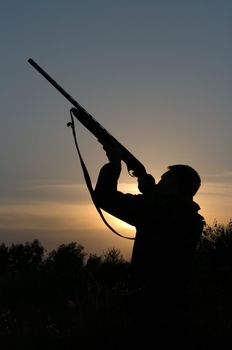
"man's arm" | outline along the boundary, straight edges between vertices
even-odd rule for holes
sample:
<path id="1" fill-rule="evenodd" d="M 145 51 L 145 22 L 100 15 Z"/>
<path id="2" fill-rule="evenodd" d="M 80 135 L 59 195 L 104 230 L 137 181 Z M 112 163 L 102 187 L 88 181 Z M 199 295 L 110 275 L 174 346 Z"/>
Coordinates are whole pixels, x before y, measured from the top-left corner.
<path id="1" fill-rule="evenodd" d="M 110 162 L 110 163 L 105 164 L 101 169 L 98 178 L 94 193 L 95 193 L 95 198 L 98 202 L 99 206 L 103 208 L 108 201 L 117 191 L 118 178 L 119 178 L 121 171 L 121 163 L 114 163 L 116 164 Z"/>
<path id="2" fill-rule="evenodd" d="M 95 199 L 98 205 L 104 210 L 116 217 L 132 225 L 136 225 L 136 224 L 141 216 L 144 204 L 144 196 L 140 194 L 134 195 L 126 193 L 126 194 L 121 192 L 117 190 L 118 181 L 121 171 L 121 156 L 117 148 L 110 146 L 104 146 L 104 149 L 109 160 L 109 163 L 104 165 L 100 171 L 95 189 Z M 142 178 L 138 179 L 138 187 L 141 192 L 145 193 L 149 193 L 155 189 L 155 180 L 151 175 L 147 174 Z"/>
<path id="3" fill-rule="evenodd" d="M 105 164 L 100 171 L 95 189 L 95 198 L 97 201 L 99 206 L 103 208 L 107 206 L 108 202 L 110 202 L 112 197 L 117 193 L 117 187 L 118 181 L 121 171 L 121 156 L 117 148 L 113 148 L 112 146 L 104 146 L 103 149 L 105 150 L 109 163 Z"/>
<path id="4" fill-rule="evenodd" d="M 136 220 L 138 217 L 138 213 L 139 203 L 141 195 L 125 194 L 117 190 L 118 181 L 121 171 L 121 160 L 120 155 L 117 150 L 109 146 L 104 146 L 104 149 L 109 160 L 109 163 L 105 164 L 100 171 L 94 193 L 97 204 L 104 210 L 114 216 L 132 225 L 136 226 Z"/>
<path id="5" fill-rule="evenodd" d="M 97 182 L 94 193 L 95 198 L 97 205 L 110 214 L 130 224 L 135 226 L 138 218 L 139 203 L 141 195 L 125 194 L 117 190 L 117 186 L 118 178 L 120 174 L 121 168 L 112 163 L 108 163 L 103 166 L 99 174 Z"/>

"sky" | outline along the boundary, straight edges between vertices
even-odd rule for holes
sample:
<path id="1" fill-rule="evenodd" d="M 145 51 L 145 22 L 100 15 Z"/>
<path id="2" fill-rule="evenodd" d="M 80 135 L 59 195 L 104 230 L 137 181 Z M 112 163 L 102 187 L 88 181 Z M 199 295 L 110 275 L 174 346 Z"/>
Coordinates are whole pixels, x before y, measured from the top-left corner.
<path id="1" fill-rule="evenodd" d="M 1 2 L 0 21 L 1 63 L 0 67 L 1 107 L 0 150 L 1 172 L 0 199 L 0 241 L 6 244 L 21 243 L 38 238 L 48 251 L 55 249 L 60 245 L 74 241 L 84 246 L 86 253 L 102 254 L 111 248 L 119 249 L 125 258 L 130 258 L 133 241 L 117 237 L 104 225 L 94 207 L 86 187 L 70 130 L 66 125 L 70 121 L 69 110 L 73 106 L 26 61 L 31 57 L 133 154 L 158 181 L 169 165 L 181 163 L 191 165 L 201 175 L 202 185 L 194 199 L 201 207 L 200 213 L 209 225 L 216 223 L 227 224 L 232 217 L 232 145 L 231 141 L 232 119 L 231 115 L 232 95 L 232 2 L 228 0 L 100 0 L 96 1 L 62 0 L 10 0 Z M 101 166 L 108 161 L 101 145 L 78 121 L 76 127 L 80 147 L 94 186 Z M 124 164 L 118 188 L 124 192 L 138 193 L 136 179 L 130 177 Z M 108 221 L 122 234 L 132 238 L 136 229 L 106 214 Z"/>

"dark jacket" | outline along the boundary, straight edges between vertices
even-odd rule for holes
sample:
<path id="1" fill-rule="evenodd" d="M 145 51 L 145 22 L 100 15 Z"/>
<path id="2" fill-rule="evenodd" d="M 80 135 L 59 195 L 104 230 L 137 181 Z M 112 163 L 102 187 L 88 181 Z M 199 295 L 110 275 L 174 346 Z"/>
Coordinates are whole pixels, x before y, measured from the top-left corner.
<path id="1" fill-rule="evenodd" d="M 123 193 L 117 190 L 117 183 L 121 169 L 120 164 L 116 164 L 108 163 L 102 167 L 100 172 L 95 190 L 95 198 L 99 206 L 107 212 L 124 221 L 136 227 L 136 236 L 133 248 L 131 264 L 132 268 L 136 277 L 135 280 L 138 285 L 153 285 L 157 288 L 161 288 L 162 290 L 170 285 L 177 284 L 180 289 L 180 284 L 185 284 L 195 255 L 197 245 L 203 229 L 204 221 L 203 217 L 198 212 L 200 209 L 199 205 L 190 198 L 179 198 L 175 196 L 167 196 L 157 192 L 155 188 L 148 194 L 139 194 L 135 195 Z"/>

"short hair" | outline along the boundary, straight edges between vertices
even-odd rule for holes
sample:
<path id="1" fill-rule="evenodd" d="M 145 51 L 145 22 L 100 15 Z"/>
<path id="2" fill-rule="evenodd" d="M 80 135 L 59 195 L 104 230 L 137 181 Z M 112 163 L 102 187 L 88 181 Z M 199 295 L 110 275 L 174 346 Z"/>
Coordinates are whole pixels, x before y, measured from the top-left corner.
<path id="1" fill-rule="evenodd" d="M 184 195 L 187 195 L 194 196 L 200 187 L 201 183 L 201 179 L 199 175 L 196 170 L 195 170 L 191 167 L 187 165 L 179 164 L 175 165 L 168 166 L 169 171 L 173 174 L 177 176 L 177 180 L 182 190 Z"/>

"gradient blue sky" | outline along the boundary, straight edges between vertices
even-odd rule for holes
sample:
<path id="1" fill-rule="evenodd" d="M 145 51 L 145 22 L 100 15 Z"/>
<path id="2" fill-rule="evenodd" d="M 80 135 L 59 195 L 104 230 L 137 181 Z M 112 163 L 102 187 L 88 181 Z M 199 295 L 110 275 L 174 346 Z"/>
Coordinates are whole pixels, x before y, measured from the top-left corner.
<path id="1" fill-rule="evenodd" d="M 168 165 L 182 163 L 191 165 L 201 174 L 202 186 L 195 200 L 201 205 L 201 213 L 210 225 L 215 220 L 226 224 L 232 217 L 232 165 L 231 161 L 232 145 L 231 141 L 232 119 L 231 115 L 232 93 L 232 2 L 228 0 L 144 0 L 103 1 L 11 0 L 1 2 L 0 21 L 1 51 L 0 79 L 1 93 L 1 136 L 0 241 L 6 243 L 30 241 L 37 237 L 49 250 L 63 243 L 74 241 L 84 245 L 86 251 L 100 253 L 112 247 L 120 249 L 126 258 L 130 255 L 133 242 L 114 236 L 104 225 L 93 207 L 90 197 L 84 184 L 82 172 L 76 155 L 70 130 L 66 126 L 71 105 L 41 76 L 26 62 L 31 56 L 85 108 L 140 160 L 158 181 Z M 81 125 L 77 125 L 80 145 L 94 183 L 106 158 L 101 146 Z M 123 191 L 136 193 L 136 183 L 123 168 L 120 187 Z M 124 234 L 133 236 L 134 228 L 129 228 L 109 217 L 110 222 Z"/>

